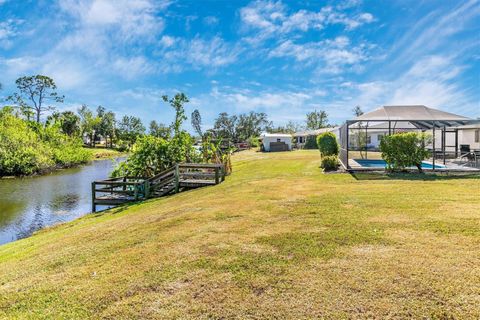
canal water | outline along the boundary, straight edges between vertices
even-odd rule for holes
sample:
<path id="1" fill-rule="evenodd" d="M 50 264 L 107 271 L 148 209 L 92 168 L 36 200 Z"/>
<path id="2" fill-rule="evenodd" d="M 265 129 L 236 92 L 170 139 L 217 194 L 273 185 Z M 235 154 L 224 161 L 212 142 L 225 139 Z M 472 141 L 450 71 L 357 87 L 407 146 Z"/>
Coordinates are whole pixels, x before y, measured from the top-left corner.
<path id="1" fill-rule="evenodd" d="M 124 157 L 112 160 L 97 160 L 88 165 L 80 167 L 56 171 L 47 175 L 35 177 L 11 179 L 0 179 L 0 245 L 9 242 L 29 236 L 34 232 L 44 227 L 72 220 L 91 212 L 91 181 L 106 179 L 118 162 L 123 161 Z"/>

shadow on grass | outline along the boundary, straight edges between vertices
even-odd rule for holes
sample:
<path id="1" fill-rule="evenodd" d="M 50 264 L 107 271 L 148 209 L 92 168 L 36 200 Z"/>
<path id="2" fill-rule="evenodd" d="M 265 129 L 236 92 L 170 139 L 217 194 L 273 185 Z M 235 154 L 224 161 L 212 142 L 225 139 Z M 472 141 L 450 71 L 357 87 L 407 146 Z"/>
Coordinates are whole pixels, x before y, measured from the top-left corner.
<path id="1" fill-rule="evenodd" d="M 357 173 L 352 172 L 351 175 L 357 180 L 394 180 L 429 181 L 461 179 L 476 179 L 480 180 L 480 173 L 424 173 L 413 172 L 401 173 L 383 173 L 379 172 Z"/>
<path id="2" fill-rule="evenodd" d="M 90 213 L 91 216 L 97 218 L 95 217 L 99 217 L 103 216 L 108 213 L 109 214 L 114 214 L 112 215 L 118 214 L 124 211 L 129 209 L 129 208 L 137 206 L 143 203 L 145 203 L 145 201 L 139 201 L 135 202 L 127 203 L 114 207 L 110 208 L 108 208 L 102 210 Z"/>

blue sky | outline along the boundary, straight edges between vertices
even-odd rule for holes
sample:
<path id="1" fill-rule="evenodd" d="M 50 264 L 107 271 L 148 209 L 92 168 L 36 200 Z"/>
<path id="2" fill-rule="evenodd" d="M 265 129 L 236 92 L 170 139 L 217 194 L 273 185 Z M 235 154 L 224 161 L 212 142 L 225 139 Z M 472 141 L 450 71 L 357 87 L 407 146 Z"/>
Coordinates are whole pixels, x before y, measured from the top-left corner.
<path id="1" fill-rule="evenodd" d="M 6 96 L 14 90 L 14 80 L 20 76 L 40 73 L 53 77 L 58 86 L 58 91 L 67 97 L 60 109 L 75 109 L 84 103 L 92 107 L 102 105 L 118 113 L 138 115 L 147 124 L 151 119 L 170 124 L 173 116 L 171 109 L 161 101 L 161 95 L 183 91 L 192 99 L 187 111 L 199 108 L 206 126 L 211 125 L 218 112 L 240 113 L 252 110 L 266 112 L 276 125 L 289 121 L 303 121 L 307 112 L 317 109 L 328 111 L 330 123 L 339 123 L 352 117 L 352 108 L 358 104 L 366 111 L 388 104 L 421 104 L 472 117 L 480 117 L 480 0 L 402 1 L 220 1 L 86 0 L 30 1 L 0 0 L 0 82 L 4 85 L 0 96 Z"/>

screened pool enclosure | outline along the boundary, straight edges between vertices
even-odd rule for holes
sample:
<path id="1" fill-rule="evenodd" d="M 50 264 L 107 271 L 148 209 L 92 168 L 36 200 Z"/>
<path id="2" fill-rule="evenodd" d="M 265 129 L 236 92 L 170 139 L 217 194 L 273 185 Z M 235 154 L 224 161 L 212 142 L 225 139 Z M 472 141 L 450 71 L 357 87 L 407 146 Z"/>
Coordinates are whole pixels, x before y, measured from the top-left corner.
<path id="1" fill-rule="evenodd" d="M 341 147 L 340 152 L 340 160 L 345 168 L 351 170 L 369 170 L 385 168 L 385 162 L 381 159 L 380 142 L 384 136 L 402 132 L 423 132 L 430 135 L 432 141 L 425 146 L 431 155 L 430 159 L 425 160 L 422 167 L 428 170 L 474 170 L 480 165 L 480 141 L 478 141 L 480 133 L 480 121 L 420 105 L 413 106 L 385 106 L 348 121 L 340 128 L 339 139 Z M 474 134 L 470 135 L 465 131 L 467 127 L 473 130 Z"/>

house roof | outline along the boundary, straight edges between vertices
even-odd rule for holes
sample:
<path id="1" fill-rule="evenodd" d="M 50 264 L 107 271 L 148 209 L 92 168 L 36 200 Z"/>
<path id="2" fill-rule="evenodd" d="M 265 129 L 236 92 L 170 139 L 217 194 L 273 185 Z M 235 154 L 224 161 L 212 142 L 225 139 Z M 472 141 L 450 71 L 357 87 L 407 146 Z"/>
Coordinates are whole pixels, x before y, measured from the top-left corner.
<path id="1" fill-rule="evenodd" d="M 348 122 L 350 124 L 362 121 L 408 121 L 418 128 L 427 129 L 446 127 L 457 127 L 475 121 L 470 118 L 427 107 L 423 105 L 406 105 L 404 106 L 383 106 L 377 109 L 362 115 Z"/>
<path id="2" fill-rule="evenodd" d="M 466 125 L 460 126 L 459 125 L 458 129 L 480 129 L 480 120 L 475 120 L 477 121 L 472 121 L 472 122 Z"/>
<path id="3" fill-rule="evenodd" d="M 292 135 L 296 136 L 303 136 L 318 135 L 322 133 L 337 130 L 340 128 L 338 127 L 330 127 L 326 128 L 323 128 L 315 130 L 309 130 L 305 131 L 297 132 Z"/>
<path id="4" fill-rule="evenodd" d="M 466 117 L 427 107 L 423 105 L 405 105 L 403 106 L 384 106 L 355 118 L 354 121 L 374 121 L 372 120 L 381 121 L 423 121 L 467 121 L 473 119 Z"/>
<path id="5" fill-rule="evenodd" d="M 261 137 L 275 137 L 279 138 L 292 137 L 292 135 L 291 134 L 283 133 L 263 133 L 262 135 L 261 133 Z"/>

